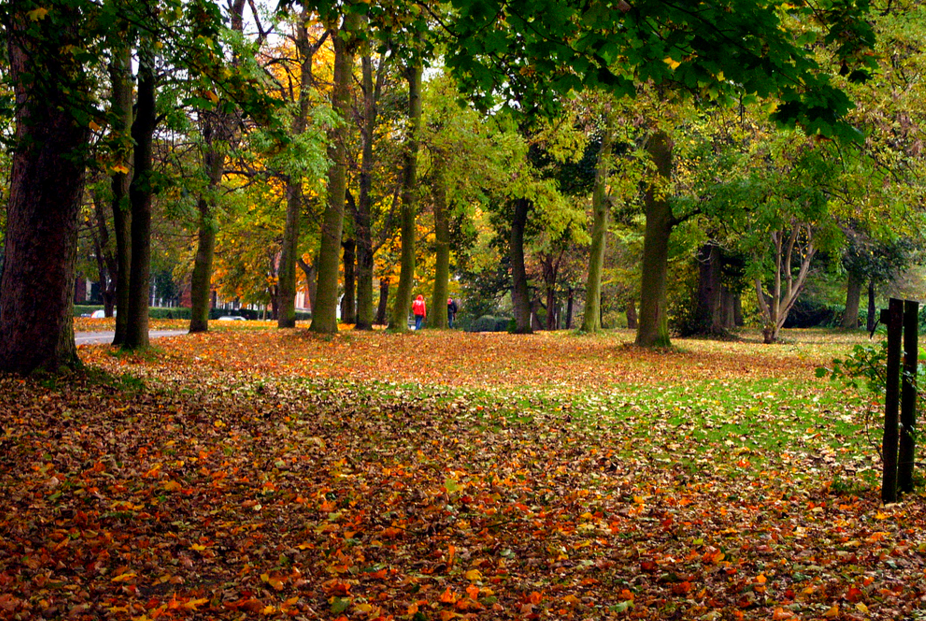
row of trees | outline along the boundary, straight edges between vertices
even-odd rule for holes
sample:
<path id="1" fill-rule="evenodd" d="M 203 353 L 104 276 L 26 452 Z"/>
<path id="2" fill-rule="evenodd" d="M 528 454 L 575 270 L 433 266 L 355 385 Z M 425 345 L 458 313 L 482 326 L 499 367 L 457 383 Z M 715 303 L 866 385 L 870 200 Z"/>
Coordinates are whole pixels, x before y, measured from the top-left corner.
<path id="1" fill-rule="evenodd" d="M 81 221 L 87 224 L 109 303 L 118 306 L 116 342 L 126 348 L 145 347 L 152 240 L 182 230 L 196 231 L 189 259 L 194 331 L 207 330 L 210 293 L 218 285 L 226 296 L 272 303 L 280 328 L 295 325 L 295 295 L 299 271 L 310 284 L 314 332 L 335 332 L 338 302 L 361 330 L 376 322 L 374 282 L 378 275 L 392 330 L 404 330 L 421 261 L 428 263 L 433 327 L 445 327 L 452 262 L 474 282 L 507 283 L 517 332 L 530 332 L 538 303 L 546 307 L 548 326 L 555 326 L 558 288 L 584 291 L 583 331 L 600 330 L 602 284 L 614 279 L 613 257 L 642 254 L 640 285 L 623 293 L 639 299 L 638 345 L 667 346 L 669 264 L 696 247 L 701 270 L 692 326 L 701 331 L 724 330 L 740 292 L 754 286 L 769 342 L 774 340 L 805 284 L 813 261 L 824 255 L 848 274 L 850 296 L 904 264 L 916 226 L 920 166 L 916 94 L 921 30 L 915 3 L 891 2 L 871 16 L 864 2 L 762 3 L 722 0 L 687 8 L 654 1 L 587 3 L 559 0 L 531 6 L 499 0 L 456 0 L 448 6 L 424 2 L 334 2 L 281 5 L 263 13 L 255 2 L 79 0 L 29 1 L 0 8 L 8 52 L 5 74 L 13 100 L 9 194 L 0 299 L 0 368 L 19 372 L 73 365 L 76 359 L 69 311 Z"/>

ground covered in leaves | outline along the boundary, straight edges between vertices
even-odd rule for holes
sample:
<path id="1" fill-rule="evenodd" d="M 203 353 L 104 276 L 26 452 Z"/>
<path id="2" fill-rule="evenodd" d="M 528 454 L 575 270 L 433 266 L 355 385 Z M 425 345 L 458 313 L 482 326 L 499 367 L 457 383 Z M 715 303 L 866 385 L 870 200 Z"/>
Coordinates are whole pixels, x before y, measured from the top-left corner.
<path id="1" fill-rule="evenodd" d="M 813 376 L 814 368 L 843 353 L 859 337 L 790 332 L 786 344 L 770 347 L 750 342 L 680 341 L 672 352 L 644 352 L 630 347 L 629 333 L 578 337 L 563 333 L 522 336 L 427 332 L 408 335 L 342 333 L 325 339 L 300 330 L 256 330 L 252 327 L 158 340 L 152 352 L 130 357 L 100 345 L 80 348 L 89 372 L 65 378 L 0 379 L 0 619 L 344 619 L 349 620 L 562 619 L 926 619 L 926 514 L 921 493 L 886 507 L 878 503 L 876 429 L 865 430 L 871 401 Z"/>

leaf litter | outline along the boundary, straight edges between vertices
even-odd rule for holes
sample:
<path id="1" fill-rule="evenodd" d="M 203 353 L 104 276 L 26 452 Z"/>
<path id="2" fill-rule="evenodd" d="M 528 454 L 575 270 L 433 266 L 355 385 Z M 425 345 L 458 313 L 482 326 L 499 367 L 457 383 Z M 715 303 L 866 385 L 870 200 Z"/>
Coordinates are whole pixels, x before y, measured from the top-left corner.
<path id="1" fill-rule="evenodd" d="M 813 369 L 847 344 L 804 342 L 771 349 L 748 343 L 681 341 L 678 350 L 656 353 L 629 348 L 626 333 L 604 337 L 477 335 L 438 332 L 406 336 L 346 333 L 322 339 L 300 331 L 227 331 L 159 341 L 152 356 L 119 355 L 100 345 L 80 349 L 90 371 L 60 379 L 0 379 L 0 619 L 443 619 L 913 619 L 926 617 L 926 540 L 921 491 L 890 507 L 877 503 L 877 451 L 864 432 L 869 399 L 813 378 Z"/>

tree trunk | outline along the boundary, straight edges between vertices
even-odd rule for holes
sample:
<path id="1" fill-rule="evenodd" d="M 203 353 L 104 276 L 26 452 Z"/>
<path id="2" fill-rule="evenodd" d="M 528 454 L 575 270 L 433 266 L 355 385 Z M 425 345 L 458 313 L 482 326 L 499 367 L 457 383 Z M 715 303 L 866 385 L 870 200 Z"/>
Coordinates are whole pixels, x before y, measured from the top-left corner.
<path id="1" fill-rule="evenodd" d="M 699 249 L 697 257 L 699 269 L 699 276 L 696 309 L 692 328 L 696 334 L 725 334 L 722 318 L 722 301 L 721 264 L 719 247 L 707 242 Z"/>
<path id="2" fill-rule="evenodd" d="M 113 317 L 115 305 L 116 287 L 116 276 L 118 269 L 115 255 L 112 250 L 105 208 L 102 199 L 97 192 L 93 192 L 92 200 L 94 208 L 95 226 L 90 230 L 93 238 L 99 277 L 101 295 L 104 308 L 104 317 Z"/>
<path id="3" fill-rule="evenodd" d="M 388 330 L 398 332 L 407 332 L 415 274 L 415 248 L 417 200 L 417 161 L 419 146 L 422 111 L 421 92 L 422 66 L 419 64 L 407 70 L 409 90 L 408 134 L 406 138 L 404 175 L 402 195 L 400 277 Z"/>
<path id="4" fill-rule="evenodd" d="M 732 330 L 737 326 L 736 319 L 736 315 L 739 299 L 739 294 L 735 294 L 726 287 L 722 285 L 721 290 L 721 309 L 720 313 L 721 319 L 721 324 L 724 330 Z"/>
<path id="5" fill-rule="evenodd" d="M 303 180 L 296 174 L 286 175 L 286 216 L 278 275 L 277 328 L 294 328 L 296 324 L 295 304 L 296 288 L 296 264 L 299 257 L 299 239 L 303 200 Z M 297 137 L 304 133 L 307 126 L 310 107 L 310 99 L 313 87 L 312 68 L 314 50 L 309 41 L 305 12 L 297 24 L 296 46 L 300 63 L 300 74 L 297 106 L 298 110 L 291 124 L 291 135 Z M 338 78 L 338 41 L 335 45 L 335 82 L 333 100 L 343 95 L 339 79 L 349 82 L 352 65 L 352 56 L 347 51 L 346 66 L 342 66 L 342 71 L 347 73 Z M 346 126 L 333 131 L 336 135 L 334 148 L 344 150 L 343 142 L 346 135 Z M 343 215 L 343 188 L 334 192 L 341 199 L 336 209 Z M 340 228 L 337 235 L 337 245 L 335 249 L 334 266 L 336 272 L 340 241 Z M 346 119 L 347 107 L 341 107 L 336 100 L 333 108 Z M 342 158 L 332 157 L 333 167 L 338 167 Z M 346 188 L 346 172 L 339 173 L 345 179 L 341 184 Z M 325 226 L 329 225 L 329 214 L 326 209 Z M 336 298 L 337 278 L 335 274 L 335 294 Z M 340 41 L 340 46 L 346 47 L 345 41 Z M 329 201 L 329 210 L 333 203 Z"/>
<path id="6" fill-rule="evenodd" d="M 434 195 L 433 207 L 435 228 L 435 280 L 431 311 L 427 321 L 427 327 L 444 329 L 448 328 L 448 309 L 450 266 L 450 219 L 448 211 L 447 198 L 446 176 L 444 167 L 445 159 L 443 155 L 438 153 L 433 165 L 434 171 L 433 191 Z"/>
<path id="7" fill-rule="evenodd" d="M 152 171 L 152 147 L 155 124 L 155 77 L 154 56 L 145 43 L 139 53 L 139 61 L 136 112 L 131 134 L 135 143 L 133 177 L 129 192 L 131 207 L 131 266 L 127 331 L 121 348 L 130 350 L 148 347 L 150 264 L 150 244 L 152 193 L 151 177 Z"/>
<path id="8" fill-rule="evenodd" d="M 529 199 L 520 198 L 513 201 L 514 210 L 511 228 L 509 249 L 512 273 L 512 300 L 516 334 L 529 334 L 533 331 L 531 317 L 531 301 L 529 296 L 528 281 L 526 272 L 524 250 L 524 239 L 528 213 L 531 205 Z"/>
<path id="9" fill-rule="evenodd" d="M 674 223 L 670 201 L 665 194 L 671 174 L 673 143 L 667 133 L 659 129 L 649 138 L 646 149 L 655 166 L 659 179 L 651 182 L 645 191 L 645 226 L 642 267 L 640 318 L 635 344 L 644 347 L 667 347 L 671 345 L 668 330 L 668 317 L 666 305 L 669 240 Z"/>
<path id="10" fill-rule="evenodd" d="M 375 321 L 377 325 L 385 325 L 387 322 L 388 302 L 390 283 L 389 277 L 383 277 L 380 279 L 379 300 L 378 307 Z"/>
<path id="11" fill-rule="evenodd" d="M 323 219 L 318 264 L 318 274 L 316 298 L 310 330 L 317 333 L 335 334 L 338 330 L 337 316 L 339 264 L 347 180 L 347 153 L 348 129 L 346 123 L 342 123 L 332 131 L 329 157 L 332 163 L 328 176 L 328 202 Z M 359 16 L 353 12 L 345 16 L 342 32 L 332 38 L 335 52 L 334 82 L 332 94 L 332 107 L 343 119 L 347 119 L 350 114 L 350 87 L 353 63 L 354 34 L 359 24 Z"/>
<path id="12" fill-rule="evenodd" d="M 314 265 L 310 265 L 304 261 L 301 257 L 297 259 L 297 264 L 303 272 L 307 283 L 306 287 L 310 310 L 314 311 L 315 305 L 316 269 Z"/>
<path id="13" fill-rule="evenodd" d="M 79 213 L 85 179 L 84 161 L 90 136 L 89 129 L 73 120 L 72 110 L 75 87 L 82 84 L 82 69 L 75 64 L 68 44 L 76 41 L 76 13 L 73 23 L 26 22 L 24 15 L 14 15 L 6 26 L 10 76 L 15 92 L 15 148 L 11 166 L 3 273 L 0 282 L 0 370 L 24 374 L 40 369 L 52 372 L 78 364 L 73 332 L 72 311 Z M 44 37 L 32 38 L 31 29 L 40 29 Z"/>
<path id="14" fill-rule="evenodd" d="M 374 254 L 372 224 L 372 192 L 374 157 L 374 144 L 378 113 L 378 103 L 385 74 L 383 59 L 375 81 L 371 56 L 367 55 L 362 58 L 362 81 L 364 101 L 363 124 L 361 130 L 361 164 L 359 178 L 359 192 L 357 208 L 354 214 L 354 228 L 357 239 L 357 320 L 355 326 L 355 330 L 372 330 L 374 319 L 373 290 L 374 272 Z"/>
<path id="15" fill-rule="evenodd" d="M 211 293 L 212 269 L 217 231 L 216 214 L 218 206 L 218 190 L 224 174 L 224 153 L 216 143 L 228 137 L 224 131 L 227 120 L 217 113 L 209 113 L 203 131 L 204 144 L 203 164 L 208 181 L 207 189 L 198 201 L 199 218 L 198 243 L 191 280 L 191 319 L 189 327 L 190 333 L 207 331 L 212 298 Z"/>
<path id="16" fill-rule="evenodd" d="M 593 221 L 586 292 L 586 303 L 581 331 L 586 332 L 596 332 L 601 330 L 600 316 L 601 312 L 601 284 L 606 248 L 606 240 L 610 210 L 610 201 L 607 193 L 608 173 L 611 163 L 611 157 L 614 134 L 609 114 L 603 137 L 597 165 L 592 199 Z"/>
<path id="17" fill-rule="evenodd" d="M 845 307 L 845 311 L 841 323 L 841 327 L 847 329 L 853 329 L 858 327 L 858 321 L 861 293 L 863 282 L 860 276 L 850 273 L 848 277 L 847 291 Z"/>
<path id="18" fill-rule="evenodd" d="M 343 256 L 344 274 L 344 292 L 341 302 L 341 323 L 353 324 L 356 323 L 355 310 L 355 292 L 356 288 L 355 277 L 355 251 L 356 245 L 354 239 L 346 239 L 343 244 L 344 252 Z"/>
<path id="19" fill-rule="evenodd" d="M 573 287 L 569 287 L 567 294 L 567 301 L 565 323 L 565 329 L 570 330 L 572 326 L 572 320 L 574 305 L 574 297 L 575 291 Z"/>
<path id="20" fill-rule="evenodd" d="M 131 263 L 131 241 L 130 236 L 131 208 L 128 198 L 131 179 L 130 168 L 132 164 L 131 150 L 119 154 L 125 159 L 120 164 L 124 167 L 125 172 L 114 171 L 111 178 L 113 224 L 116 249 L 116 269 L 115 273 L 116 305 L 115 334 L 112 345 L 121 345 L 124 341 L 128 323 L 129 294 Z M 131 71 L 131 48 L 126 46 L 113 51 L 113 60 L 109 69 L 111 81 L 112 132 L 118 136 L 125 137 L 128 142 L 133 121 L 133 94 L 134 84 Z"/>
<path id="21" fill-rule="evenodd" d="M 628 329 L 635 330 L 638 328 L 638 317 L 636 311 L 636 306 L 632 300 L 627 303 L 625 314 L 626 312 L 627 325 Z"/>
<path id="22" fill-rule="evenodd" d="M 866 326 L 869 333 L 873 332 L 877 324 L 878 318 L 876 315 L 877 311 L 876 309 L 875 286 L 874 279 L 870 278 L 868 285 L 867 319 Z"/>

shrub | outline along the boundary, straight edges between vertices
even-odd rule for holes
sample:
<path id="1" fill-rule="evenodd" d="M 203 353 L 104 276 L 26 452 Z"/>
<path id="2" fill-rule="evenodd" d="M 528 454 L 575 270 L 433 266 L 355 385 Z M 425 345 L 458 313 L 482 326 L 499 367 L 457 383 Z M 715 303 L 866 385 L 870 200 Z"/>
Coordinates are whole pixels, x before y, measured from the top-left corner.
<path id="1" fill-rule="evenodd" d="M 488 315 L 483 315 L 471 323 L 466 329 L 468 332 L 502 332 L 507 331 L 511 320 L 507 318 Z"/>

